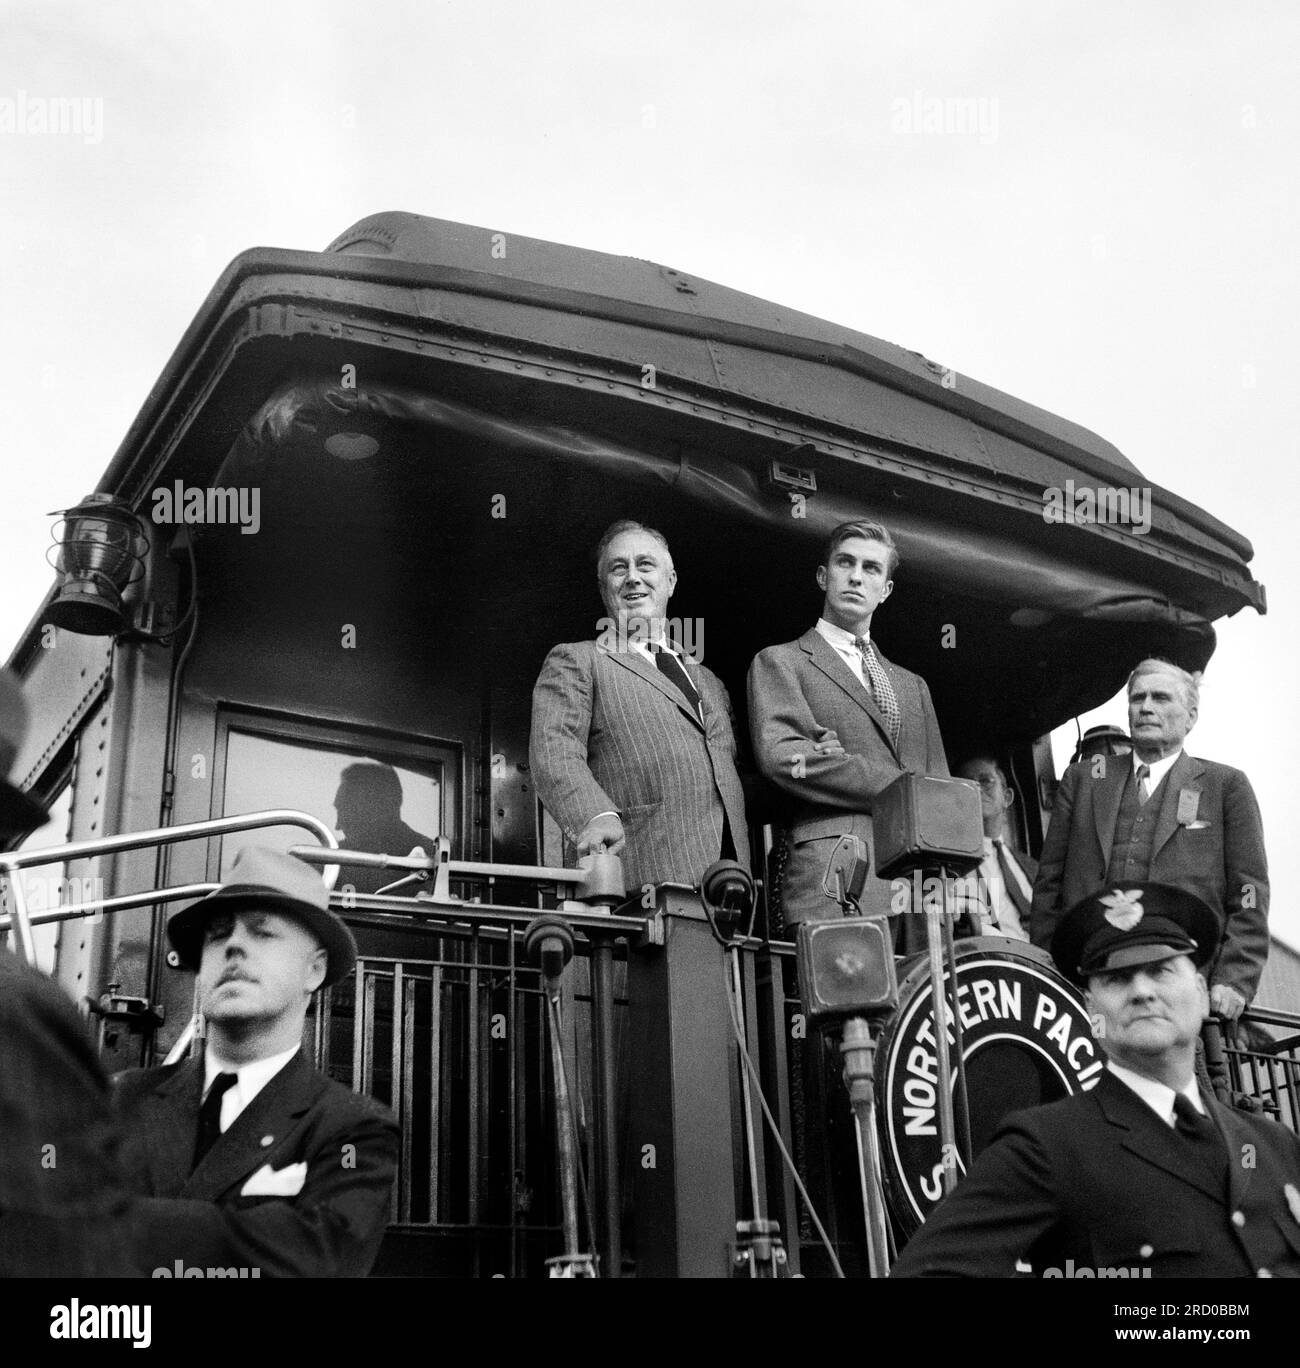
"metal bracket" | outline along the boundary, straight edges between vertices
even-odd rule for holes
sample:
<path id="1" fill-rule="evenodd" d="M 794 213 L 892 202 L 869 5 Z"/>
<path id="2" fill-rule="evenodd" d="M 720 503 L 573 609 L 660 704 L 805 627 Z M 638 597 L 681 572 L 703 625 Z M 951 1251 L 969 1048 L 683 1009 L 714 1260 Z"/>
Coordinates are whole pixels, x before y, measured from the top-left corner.
<path id="1" fill-rule="evenodd" d="M 165 1008 L 160 1004 L 150 1002 L 147 998 L 127 995 L 112 991 L 115 985 L 110 985 L 110 990 L 101 995 L 98 1001 L 90 1003 L 90 1011 L 107 1022 L 123 1023 L 131 1033 L 138 1034 L 154 1031 L 162 1026 L 165 1016 Z"/>

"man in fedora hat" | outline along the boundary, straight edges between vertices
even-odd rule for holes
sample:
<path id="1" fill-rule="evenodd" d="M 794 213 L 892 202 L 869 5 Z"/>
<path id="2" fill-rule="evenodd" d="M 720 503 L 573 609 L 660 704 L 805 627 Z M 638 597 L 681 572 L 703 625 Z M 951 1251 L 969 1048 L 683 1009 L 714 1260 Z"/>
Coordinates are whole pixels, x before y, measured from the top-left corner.
<path id="1" fill-rule="evenodd" d="M 1218 953 L 1221 925 L 1218 915 L 1196 895 L 1171 885 L 1138 882 L 1114 884 L 1076 903 L 1060 922 L 1050 949 L 1059 970 L 1082 988 L 1109 1063 L 1093 1090 L 1006 1117 L 999 1132 L 904 1250 L 893 1271 L 896 1276 L 1010 1277 L 1024 1264 L 1043 1277 L 1207 1277 L 1300 1276 L 1300 1138 L 1270 1120 L 1230 1110 L 1197 1086 L 1194 1068 L 1195 1045 L 1210 1004 L 1204 971 Z"/>
<path id="2" fill-rule="evenodd" d="M 397 1157 L 397 1126 L 389 1110 L 316 1072 L 301 1051 L 307 1007 L 315 990 L 344 979 L 355 965 L 356 949 L 350 930 L 329 908 L 329 893 L 315 870 L 286 854 L 254 846 L 242 848 L 223 887 L 171 917 L 166 934 L 183 967 L 196 970 L 204 1036 L 203 1054 L 172 1066 L 124 1073 L 115 1080 L 127 1132 L 127 1175 L 140 1197 L 133 1214 L 133 1253 L 140 1270 L 182 1276 L 186 1268 L 223 1269 L 225 1276 L 365 1276 L 373 1263 L 386 1225 Z"/>
<path id="3" fill-rule="evenodd" d="M 52 979 L 8 950 L 0 932 L 0 1276 L 86 1277 L 118 1276 L 131 1272 L 121 1247 L 120 1224 L 128 1199 L 117 1169 L 118 1144 L 107 1079 L 74 1003 Z M 26 731 L 26 706 L 17 678 L 0 670 L 0 848 L 10 848 L 46 820 L 45 808 L 6 780 Z"/>

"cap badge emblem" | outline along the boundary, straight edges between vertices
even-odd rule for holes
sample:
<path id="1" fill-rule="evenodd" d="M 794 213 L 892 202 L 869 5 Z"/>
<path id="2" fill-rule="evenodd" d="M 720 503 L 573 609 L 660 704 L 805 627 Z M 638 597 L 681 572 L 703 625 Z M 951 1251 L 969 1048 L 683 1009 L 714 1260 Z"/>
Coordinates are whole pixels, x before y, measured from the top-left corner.
<path id="1" fill-rule="evenodd" d="M 1123 891 L 1118 890 L 1100 899 L 1103 906 L 1107 909 L 1104 914 L 1105 920 L 1120 931 L 1127 932 L 1137 925 L 1144 915 L 1144 910 L 1141 904 L 1142 890 Z"/>

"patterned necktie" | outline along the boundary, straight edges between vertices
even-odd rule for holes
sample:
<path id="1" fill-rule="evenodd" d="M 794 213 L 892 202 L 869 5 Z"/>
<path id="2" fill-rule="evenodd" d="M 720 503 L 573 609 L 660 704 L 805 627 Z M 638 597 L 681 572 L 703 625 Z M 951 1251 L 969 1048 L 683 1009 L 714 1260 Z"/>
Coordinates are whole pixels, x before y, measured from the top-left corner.
<path id="1" fill-rule="evenodd" d="M 1150 789 L 1148 783 L 1151 771 L 1149 765 L 1142 764 L 1137 767 L 1138 795 L 1140 805 L 1144 805 L 1150 797 Z"/>
<path id="2" fill-rule="evenodd" d="M 659 646 L 650 646 L 657 667 L 664 676 L 672 682 L 683 695 L 699 719 L 703 723 L 703 711 L 700 697 L 684 667 L 673 653 Z"/>
<path id="3" fill-rule="evenodd" d="M 215 1077 L 199 1111 L 195 1151 L 192 1169 L 196 1169 L 221 1134 L 220 1122 L 222 1103 L 225 1093 L 237 1082 L 237 1074 L 222 1072 Z"/>
<path id="4" fill-rule="evenodd" d="M 865 673 L 870 682 L 870 688 L 876 703 L 886 722 L 892 743 L 897 746 L 900 732 L 901 716 L 896 696 L 888 676 L 882 667 L 868 638 L 856 637 L 854 643 L 860 655 Z"/>

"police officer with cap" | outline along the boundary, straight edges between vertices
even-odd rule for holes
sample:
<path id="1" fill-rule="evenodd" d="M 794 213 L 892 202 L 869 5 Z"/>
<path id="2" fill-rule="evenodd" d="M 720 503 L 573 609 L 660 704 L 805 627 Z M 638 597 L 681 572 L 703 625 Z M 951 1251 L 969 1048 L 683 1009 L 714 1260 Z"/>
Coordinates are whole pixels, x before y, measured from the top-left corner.
<path id="1" fill-rule="evenodd" d="M 314 1070 L 302 1050 L 306 1014 L 313 993 L 346 977 L 356 962 L 353 934 L 329 906 L 329 892 L 313 868 L 282 852 L 251 846 L 240 851 L 222 888 L 171 917 L 166 933 L 183 967 L 196 971 L 203 1035 L 203 1053 L 172 1066 L 128 1072 L 114 1080 L 127 1133 L 127 1175 L 141 1199 L 135 1206 L 133 1250 L 141 1270 L 151 1276 L 185 1276 L 190 1268 L 231 1270 L 217 1276 L 362 1276 L 370 1270 L 385 1228 L 396 1170 L 397 1128 L 389 1109 Z"/>
<path id="2" fill-rule="evenodd" d="M 1167 884 L 1143 882 L 1112 885 L 1080 901 L 1063 917 L 1050 949 L 1059 970 L 1081 988 L 1109 1063 L 1093 1090 L 1008 1116 L 993 1140 L 902 1252 L 893 1276 L 1010 1277 L 1021 1260 L 1043 1277 L 1201 1277 L 1300 1276 L 1300 1138 L 1270 1120 L 1234 1111 L 1198 1089 L 1194 1067 L 1196 1040 L 1209 1008 L 1204 968 L 1213 961 L 1222 931 L 1216 913 L 1195 895 Z"/>

